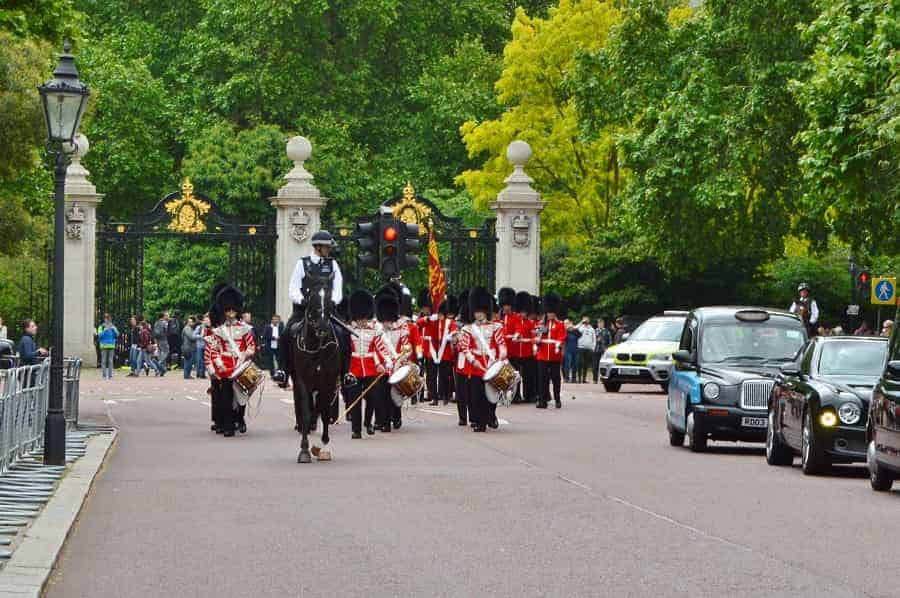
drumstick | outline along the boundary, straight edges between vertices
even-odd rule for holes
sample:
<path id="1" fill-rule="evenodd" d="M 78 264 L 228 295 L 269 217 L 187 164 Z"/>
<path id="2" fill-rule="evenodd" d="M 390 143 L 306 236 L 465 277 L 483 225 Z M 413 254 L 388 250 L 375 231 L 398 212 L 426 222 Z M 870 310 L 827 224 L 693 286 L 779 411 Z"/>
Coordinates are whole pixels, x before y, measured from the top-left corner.
<path id="1" fill-rule="evenodd" d="M 385 373 L 380 373 L 375 379 L 350 405 L 341 414 L 338 419 L 345 418 L 347 413 L 354 408 L 359 401 L 370 391 L 381 378 L 385 376 Z"/>

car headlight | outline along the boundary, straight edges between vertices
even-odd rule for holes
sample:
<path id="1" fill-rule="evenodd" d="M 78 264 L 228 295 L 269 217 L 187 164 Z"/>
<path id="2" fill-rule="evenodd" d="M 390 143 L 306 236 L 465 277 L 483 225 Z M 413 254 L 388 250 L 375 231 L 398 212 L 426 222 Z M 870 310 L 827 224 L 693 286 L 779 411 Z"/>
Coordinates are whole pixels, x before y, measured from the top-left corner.
<path id="1" fill-rule="evenodd" d="M 703 390 L 703 396 L 707 399 L 714 400 L 718 398 L 720 394 L 720 388 L 718 384 L 710 382 L 704 385 Z"/>
<path id="2" fill-rule="evenodd" d="M 672 358 L 670 353 L 665 353 L 663 354 L 659 354 L 653 355 L 651 356 L 651 360 L 663 361 L 671 361 Z"/>
<path id="3" fill-rule="evenodd" d="M 841 405 L 838 411 L 838 415 L 841 421 L 845 424 L 855 424 L 861 419 L 861 409 L 857 403 L 848 402 Z"/>

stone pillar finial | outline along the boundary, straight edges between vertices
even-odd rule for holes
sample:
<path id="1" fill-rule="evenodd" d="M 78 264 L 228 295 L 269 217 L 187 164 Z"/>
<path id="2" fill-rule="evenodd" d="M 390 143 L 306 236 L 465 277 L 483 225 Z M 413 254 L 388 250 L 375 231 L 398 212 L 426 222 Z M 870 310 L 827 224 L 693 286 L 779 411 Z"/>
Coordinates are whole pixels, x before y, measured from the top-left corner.
<path id="1" fill-rule="evenodd" d="M 497 216 L 496 288 L 507 286 L 537 294 L 540 290 L 540 213 L 545 205 L 539 194 L 531 185 L 534 181 L 525 171 L 525 166 L 533 153 L 529 144 L 521 140 L 515 140 L 508 146 L 506 156 L 513 166 L 513 171 L 505 180 L 505 188 L 498 194 L 497 201 L 491 205 Z"/>
<path id="2" fill-rule="evenodd" d="M 277 209 L 276 226 L 277 233 L 276 250 L 276 308 L 285 319 L 291 313 L 291 302 L 287 295 L 291 276 L 296 263 L 301 257 L 310 253 L 312 249 L 310 242 L 312 234 L 321 228 L 321 212 L 327 202 L 313 182 L 314 176 L 305 169 L 305 162 L 312 156 L 312 145 L 309 140 L 301 136 L 295 136 L 288 140 L 286 147 L 286 155 L 293 163 L 293 167 L 284 177 L 286 182 L 270 200 L 271 204 Z"/>
<path id="3" fill-rule="evenodd" d="M 80 162 L 90 149 L 90 146 L 87 137 L 80 133 L 75 136 L 73 143 L 68 143 L 64 144 L 63 151 L 71 153 L 71 162 L 67 168 L 65 190 L 66 195 L 91 195 L 96 194 L 96 187 L 92 184 L 88 178 L 90 173 Z"/>

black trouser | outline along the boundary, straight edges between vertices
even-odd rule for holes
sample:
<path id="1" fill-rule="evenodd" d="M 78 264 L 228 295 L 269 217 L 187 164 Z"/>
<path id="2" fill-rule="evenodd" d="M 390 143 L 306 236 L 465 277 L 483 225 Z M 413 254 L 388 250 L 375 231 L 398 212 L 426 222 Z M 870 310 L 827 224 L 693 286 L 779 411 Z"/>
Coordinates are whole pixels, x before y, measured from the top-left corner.
<path id="1" fill-rule="evenodd" d="M 488 403 L 485 392 L 484 382 L 481 376 L 476 375 L 468 377 L 468 384 L 469 392 L 468 396 L 469 402 L 469 412 L 470 420 L 475 424 L 479 426 L 483 426 L 487 424 L 489 420 Z"/>
<path id="2" fill-rule="evenodd" d="M 450 389 L 451 362 L 442 360 L 439 364 L 435 364 L 430 358 L 425 360 L 426 381 L 428 396 L 432 401 L 436 401 L 441 400 L 445 402 L 449 401 Z"/>
<path id="3" fill-rule="evenodd" d="M 538 361 L 540 383 L 541 387 L 540 392 L 539 403 L 546 404 L 551 400 L 550 388 L 551 382 L 553 386 L 553 398 L 557 401 L 561 400 L 560 390 L 561 382 L 560 362 L 552 361 Z"/>
<path id="4" fill-rule="evenodd" d="M 521 369 L 522 379 L 522 386 L 523 400 L 526 402 L 533 402 L 537 400 L 539 394 L 537 362 L 532 356 L 528 358 L 521 358 L 522 370 Z"/>
<path id="5" fill-rule="evenodd" d="M 594 351 L 593 356 L 592 365 L 593 381 L 596 385 L 599 379 L 599 364 L 603 354 L 603 352 L 598 352 Z"/>
<path id="6" fill-rule="evenodd" d="M 213 419 L 217 427 L 223 431 L 227 431 L 234 430 L 236 421 L 236 413 L 233 405 L 234 399 L 234 395 L 233 384 L 231 380 L 223 380 L 216 378 L 211 379 L 212 393 L 211 401 L 212 405 Z"/>
<path id="7" fill-rule="evenodd" d="M 584 383 L 587 379 L 587 373 L 592 364 L 593 351 L 590 349 L 586 349 L 578 348 L 578 381 Z"/>
<path id="8" fill-rule="evenodd" d="M 456 403 L 460 422 L 464 423 L 468 423 L 469 419 L 469 400 L 468 402 L 469 390 L 468 377 L 458 372 L 454 372 L 454 379 Z"/>
<path id="9" fill-rule="evenodd" d="M 359 401 L 349 410 L 348 415 L 350 420 L 353 433 L 361 433 L 363 418 L 363 401 L 365 401 L 366 422 L 366 426 L 370 425 L 372 412 L 374 411 L 373 397 L 377 396 L 378 384 L 368 392 L 365 398 Z M 365 389 L 369 388 L 370 384 L 375 380 L 375 376 L 358 379 L 356 384 L 343 388 L 343 394 L 346 408 L 351 406 Z"/>

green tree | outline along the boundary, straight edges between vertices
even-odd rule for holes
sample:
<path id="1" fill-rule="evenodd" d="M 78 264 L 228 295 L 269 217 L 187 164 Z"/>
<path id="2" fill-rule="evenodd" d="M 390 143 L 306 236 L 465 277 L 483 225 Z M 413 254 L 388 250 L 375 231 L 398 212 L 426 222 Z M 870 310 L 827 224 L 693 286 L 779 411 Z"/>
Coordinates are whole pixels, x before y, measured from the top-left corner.
<path id="1" fill-rule="evenodd" d="M 888 254 L 900 253 L 900 237 L 896 232 L 900 226 L 900 39 L 900 4 L 892 0 L 831 0 L 818 2 L 822 12 L 804 31 L 805 39 L 815 45 L 810 76 L 799 80 L 795 87 L 796 95 L 808 118 L 808 125 L 797 135 L 803 149 L 800 159 L 806 190 L 799 210 L 798 229 L 823 246 L 832 232 L 859 249 Z"/>

